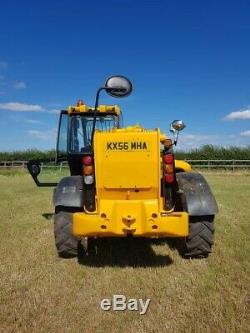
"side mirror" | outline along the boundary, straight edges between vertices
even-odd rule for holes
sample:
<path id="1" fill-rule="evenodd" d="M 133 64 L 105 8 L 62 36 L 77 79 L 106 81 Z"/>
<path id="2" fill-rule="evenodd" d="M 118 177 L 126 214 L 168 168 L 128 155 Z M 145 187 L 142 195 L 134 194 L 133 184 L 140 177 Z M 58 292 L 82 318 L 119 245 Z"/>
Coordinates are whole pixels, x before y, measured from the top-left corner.
<path id="1" fill-rule="evenodd" d="M 112 76 L 107 79 L 104 86 L 99 88 L 96 94 L 95 104 L 94 111 L 94 115 L 92 131 L 91 136 L 91 145 L 93 148 L 93 142 L 96 123 L 96 115 L 99 103 L 99 98 L 101 90 L 105 90 L 110 96 L 120 98 L 128 96 L 132 91 L 133 87 L 131 82 L 130 81 L 130 80 L 123 76 L 119 75 L 120 76 Z"/>
<path id="2" fill-rule="evenodd" d="M 174 120 L 170 125 L 170 131 L 173 133 L 174 137 L 174 145 L 177 145 L 179 132 L 185 128 L 186 126 L 182 120 Z"/>
<path id="3" fill-rule="evenodd" d="M 182 120 L 174 120 L 170 125 L 170 131 L 174 133 L 178 132 L 184 129 L 186 126 Z"/>
<path id="4" fill-rule="evenodd" d="M 131 82 L 130 81 L 130 80 L 123 76 L 112 76 L 107 79 L 107 80 L 104 87 L 107 93 L 113 97 L 115 97 L 119 98 L 128 96 L 132 91 L 133 87 Z"/>
<path id="5" fill-rule="evenodd" d="M 32 175 L 36 177 L 40 174 L 41 170 L 40 165 L 35 163 L 34 164 L 30 164 L 29 166 L 31 168 L 29 169 Z"/>

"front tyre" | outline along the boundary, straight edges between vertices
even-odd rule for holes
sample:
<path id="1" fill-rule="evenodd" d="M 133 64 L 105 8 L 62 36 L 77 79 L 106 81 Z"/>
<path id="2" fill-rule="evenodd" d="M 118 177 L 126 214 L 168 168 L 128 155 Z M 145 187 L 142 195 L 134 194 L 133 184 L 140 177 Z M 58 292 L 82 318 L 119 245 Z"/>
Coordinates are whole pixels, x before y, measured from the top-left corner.
<path id="1" fill-rule="evenodd" d="M 73 213 L 56 207 L 54 219 L 54 229 L 55 243 L 59 257 L 66 258 L 72 258 L 78 256 L 81 249 L 81 245 L 80 240 L 72 235 L 72 221 Z"/>
<path id="2" fill-rule="evenodd" d="M 214 215 L 210 215 L 208 216 L 190 216 L 189 221 L 189 236 L 186 238 L 184 251 L 183 252 L 183 256 L 186 258 L 206 258 L 211 253 L 211 249 L 213 244 L 214 230 Z"/>

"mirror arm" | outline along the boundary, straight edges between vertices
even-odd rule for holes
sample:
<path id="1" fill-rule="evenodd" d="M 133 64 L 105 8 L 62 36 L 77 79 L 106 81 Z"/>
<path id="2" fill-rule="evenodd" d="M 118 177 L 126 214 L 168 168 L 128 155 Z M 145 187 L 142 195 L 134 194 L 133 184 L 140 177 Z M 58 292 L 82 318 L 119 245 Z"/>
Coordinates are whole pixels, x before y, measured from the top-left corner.
<path id="1" fill-rule="evenodd" d="M 94 109 L 93 120 L 93 124 L 91 136 L 91 142 L 92 152 L 93 150 L 93 142 L 95 129 L 96 123 L 96 115 L 99 104 L 99 101 L 100 93 L 102 90 L 111 91 L 117 90 L 118 91 L 122 91 L 127 89 L 120 88 L 116 88 L 100 87 L 97 91 L 96 96 Z"/>
<path id="2" fill-rule="evenodd" d="M 178 141 L 179 131 L 177 131 L 177 132 L 174 139 L 174 143 L 172 143 L 176 146 Z"/>
<path id="3" fill-rule="evenodd" d="M 58 183 L 46 182 L 42 183 L 38 180 L 37 175 L 34 175 L 32 171 L 32 166 L 34 165 L 38 165 L 38 166 L 43 162 L 52 162 L 55 160 L 53 159 L 47 159 L 41 160 L 37 159 L 39 160 L 32 160 L 28 161 L 27 166 L 27 168 L 34 181 L 38 187 L 55 187 L 59 184 Z"/>
<path id="4" fill-rule="evenodd" d="M 106 90 L 106 87 L 102 87 L 98 89 L 96 95 L 94 110 L 93 119 L 93 124 L 91 136 L 91 142 L 92 152 L 93 150 L 93 141 L 95 129 L 96 123 L 96 115 L 99 103 L 100 92 L 103 90 Z"/>

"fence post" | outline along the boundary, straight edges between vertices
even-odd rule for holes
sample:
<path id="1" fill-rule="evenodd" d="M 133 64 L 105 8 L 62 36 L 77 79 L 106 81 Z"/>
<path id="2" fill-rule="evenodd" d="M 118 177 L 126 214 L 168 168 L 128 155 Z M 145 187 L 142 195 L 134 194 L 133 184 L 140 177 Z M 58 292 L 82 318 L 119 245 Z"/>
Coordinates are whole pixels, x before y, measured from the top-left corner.
<path id="1" fill-rule="evenodd" d="M 234 169 L 235 161 L 236 160 L 232 160 L 232 172 L 234 172 L 235 168 Z"/>

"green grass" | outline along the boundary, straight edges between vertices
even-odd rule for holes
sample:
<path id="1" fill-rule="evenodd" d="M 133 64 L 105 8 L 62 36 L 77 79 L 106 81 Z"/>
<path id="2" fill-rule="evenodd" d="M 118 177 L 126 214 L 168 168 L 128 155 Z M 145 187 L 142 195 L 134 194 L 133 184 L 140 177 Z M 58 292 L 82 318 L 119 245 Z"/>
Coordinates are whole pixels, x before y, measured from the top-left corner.
<path id="1" fill-rule="evenodd" d="M 125 240 L 111 243 L 102 257 L 94 261 L 88 259 L 80 262 L 76 259 L 64 260 L 57 257 L 54 245 L 52 215 L 51 189 L 36 188 L 29 175 L 23 173 L 0 174 L 0 254 L 0 332 L 153 332 L 250 332 L 250 292 L 250 218 L 250 176 L 246 174 L 206 174 L 218 202 L 220 211 L 216 219 L 216 227 L 215 242 L 212 255 L 206 260 L 185 260 L 180 257 L 177 250 L 163 241 L 148 242 L 139 240 L 127 242 Z M 141 316 L 136 312 L 105 312 L 100 309 L 100 300 L 105 297 L 110 299 L 113 294 L 123 294 L 130 298 L 152 298 L 147 314 Z"/>

